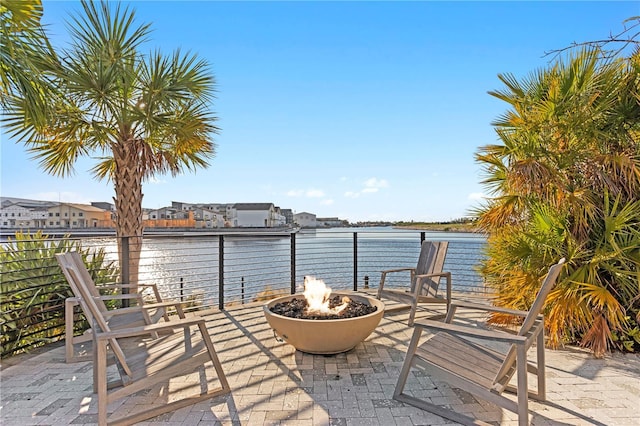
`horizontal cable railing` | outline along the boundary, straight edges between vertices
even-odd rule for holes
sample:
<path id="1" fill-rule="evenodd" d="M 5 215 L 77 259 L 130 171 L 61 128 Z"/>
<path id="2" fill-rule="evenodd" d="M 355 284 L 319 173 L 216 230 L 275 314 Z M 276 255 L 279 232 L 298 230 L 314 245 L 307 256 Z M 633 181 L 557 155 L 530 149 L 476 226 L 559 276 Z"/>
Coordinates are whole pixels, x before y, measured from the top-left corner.
<path id="1" fill-rule="evenodd" d="M 422 239 L 447 240 L 449 244 L 444 269 L 453 273 L 453 291 L 461 293 L 484 293 L 483 281 L 474 268 L 482 261 L 485 237 L 475 234 L 413 231 L 371 228 L 367 229 L 336 228 L 332 229 L 304 230 L 294 233 L 241 232 L 213 234 L 195 233 L 144 237 L 140 253 L 139 283 L 156 283 L 164 299 L 175 299 L 187 302 L 189 310 L 227 306 L 264 300 L 275 295 L 302 292 L 305 277 L 312 276 L 323 281 L 334 290 L 357 290 L 378 288 L 381 270 L 416 267 Z M 45 343 L 61 339 L 64 334 L 64 300 L 72 294 L 55 260 L 55 252 L 73 250 L 84 251 L 90 261 L 88 267 L 101 283 L 112 281 L 132 265 L 119 264 L 118 241 L 114 237 L 44 238 L 39 242 L 34 236 L 24 247 L 4 239 L 0 258 L 2 295 L 0 300 L 2 341 L 2 355 L 20 352 Z M 388 275 L 385 286 L 408 286 L 409 273 Z M 76 328 L 76 333 L 87 327 L 86 323 Z M 79 310 L 75 316 L 81 324 L 82 316 Z M 124 238 L 121 245 L 128 247 L 128 239 Z"/>

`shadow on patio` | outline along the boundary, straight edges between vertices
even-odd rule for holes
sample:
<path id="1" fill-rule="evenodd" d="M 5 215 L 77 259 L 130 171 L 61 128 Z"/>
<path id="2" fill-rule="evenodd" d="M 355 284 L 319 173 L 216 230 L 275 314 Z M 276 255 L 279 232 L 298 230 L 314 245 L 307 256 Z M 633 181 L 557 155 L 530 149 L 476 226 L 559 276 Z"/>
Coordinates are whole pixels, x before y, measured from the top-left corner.
<path id="1" fill-rule="evenodd" d="M 407 325 L 408 312 L 387 313 L 371 337 L 349 352 L 332 356 L 302 354 L 284 342 L 277 341 L 263 316 L 261 304 L 252 304 L 205 312 L 208 327 L 232 388 L 231 394 L 202 402 L 153 419 L 142 424 L 210 425 L 215 424 L 253 425 L 273 424 L 314 425 L 427 425 L 452 424 L 447 420 L 391 399 L 412 330 Z M 548 403 L 530 402 L 530 421 L 534 424 L 632 425 L 636 423 L 636 411 L 640 401 L 640 356 L 613 354 L 603 360 L 594 359 L 589 353 L 575 349 L 547 352 Z M 56 424 L 91 424 L 97 421 L 97 401 L 92 392 L 92 366 L 90 362 L 65 364 L 64 348 L 58 344 L 33 354 L 3 361 L 0 416 L 3 425 Z M 412 373 L 407 388 L 417 395 L 430 397 L 432 401 L 472 415 L 481 420 L 494 424 L 517 424 L 515 416 L 469 394 L 432 380 L 424 374 Z M 139 404 L 163 404 L 162 386 L 130 396 L 126 401 L 108 406 L 110 412 L 126 411 Z"/>

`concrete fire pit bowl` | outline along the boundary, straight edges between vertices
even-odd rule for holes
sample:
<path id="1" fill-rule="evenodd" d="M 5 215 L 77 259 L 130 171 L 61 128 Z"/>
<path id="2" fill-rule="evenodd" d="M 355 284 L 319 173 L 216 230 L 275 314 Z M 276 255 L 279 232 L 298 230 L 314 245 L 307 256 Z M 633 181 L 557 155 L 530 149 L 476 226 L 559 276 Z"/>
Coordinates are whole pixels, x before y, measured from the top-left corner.
<path id="1" fill-rule="evenodd" d="M 295 298 L 304 298 L 302 294 L 285 296 L 274 299 L 264 305 L 264 314 L 269 324 L 277 336 L 293 346 L 300 351 L 313 354 L 335 354 L 348 351 L 367 338 L 378 325 L 384 313 L 385 305 L 377 299 L 363 296 L 336 292 L 331 295 L 347 296 L 355 301 L 377 307 L 376 312 L 356 317 L 340 319 L 302 319 L 289 317 L 272 312 L 271 308 L 278 303 L 287 302 Z"/>

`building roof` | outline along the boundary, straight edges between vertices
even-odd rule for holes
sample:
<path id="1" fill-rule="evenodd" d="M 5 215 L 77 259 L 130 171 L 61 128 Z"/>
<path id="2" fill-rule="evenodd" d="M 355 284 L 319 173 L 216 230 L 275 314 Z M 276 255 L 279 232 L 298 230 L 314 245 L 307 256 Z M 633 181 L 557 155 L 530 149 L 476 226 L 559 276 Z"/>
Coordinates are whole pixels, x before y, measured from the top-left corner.
<path id="1" fill-rule="evenodd" d="M 273 203 L 236 203 L 234 206 L 236 210 L 261 210 L 261 211 L 265 210 L 269 210 L 274 207 Z"/>
<path id="2" fill-rule="evenodd" d="M 85 204 L 67 203 L 61 203 L 60 206 L 68 206 L 81 210 L 88 212 L 105 212 L 106 210 L 100 208 Z"/>

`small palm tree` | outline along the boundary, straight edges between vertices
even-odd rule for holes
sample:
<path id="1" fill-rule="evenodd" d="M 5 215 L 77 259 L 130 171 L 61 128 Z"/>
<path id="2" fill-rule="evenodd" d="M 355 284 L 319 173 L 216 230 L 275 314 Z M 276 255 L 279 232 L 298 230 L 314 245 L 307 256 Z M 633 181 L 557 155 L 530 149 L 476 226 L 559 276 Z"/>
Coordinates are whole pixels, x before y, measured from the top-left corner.
<path id="1" fill-rule="evenodd" d="M 117 237 L 129 237 L 130 251 L 130 282 L 136 283 L 143 229 L 142 216 L 143 181 L 158 174 L 169 173 L 173 175 L 207 166 L 214 153 L 213 135 L 219 131 L 214 124 L 217 119 L 210 110 L 215 83 L 207 63 L 193 55 L 177 51 L 167 57 L 157 51 L 145 55 L 139 50 L 149 36 L 149 24 L 134 26 L 134 12 L 117 5 L 113 8 L 105 2 L 98 3 L 82 0 L 83 15 L 74 16 L 70 24 L 72 44 L 43 66 L 41 73 L 48 82 L 59 89 L 59 93 L 48 100 L 53 109 L 40 114 L 46 118 L 44 125 L 29 119 L 28 109 L 34 107 L 27 96 L 14 96 L 9 102 L 4 122 L 13 137 L 25 144 L 46 172 L 58 176 L 67 176 L 73 173 L 76 159 L 89 155 L 97 161 L 92 170 L 96 178 L 114 182 Z"/>
<path id="2" fill-rule="evenodd" d="M 520 81 L 509 75 L 499 76 L 507 88 L 490 93 L 509 104 L 510 109 L 493 123 L 501 143 L 482 147 L 476 157 L 486 172 L 485 183 L 494 197 L 476 212 L 481 226 L 489 233 L 488 258 L 481 269 L 489 284 L 497 290 L 499 304 L 526 310 L 536 290 L 536 283 L 547 266 L 563 256 L 569 259 L 561 281 L 549 298 L 548 324 L 552 343 L 557 345 L 567 340 L 578 339 L 598 355 L 602 354 L 619 334 L 629 334 L 638 326 L 636 317 L 640 311 L 640 290 L 637 285 L 640 268 L 640 206 L 636 197 L 640 190 L 640 96 L 639 50 L 627 58 L 612 58 L 597 48 L 586 48 Z M 496 316 L 493 321 L 504 322 L 507 318 Z"/>

